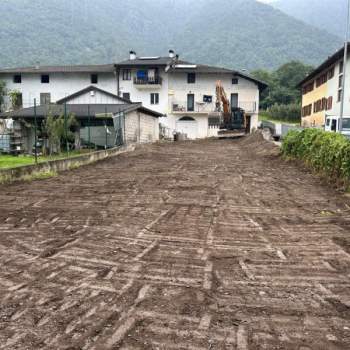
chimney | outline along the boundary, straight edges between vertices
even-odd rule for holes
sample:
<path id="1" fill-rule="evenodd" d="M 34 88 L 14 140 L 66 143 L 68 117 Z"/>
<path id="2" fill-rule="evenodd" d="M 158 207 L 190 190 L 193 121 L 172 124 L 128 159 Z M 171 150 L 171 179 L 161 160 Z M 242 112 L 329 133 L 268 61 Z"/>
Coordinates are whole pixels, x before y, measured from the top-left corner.
<path id="1" fill-rule="evenodd" d="M 174 57 L 175 59 L 175 54 L 174 50 L 169 50 L 169 57 L 173 59 Z"/>
<path id="2" fill-rule="evenodd" d="M 130 53 L 130 60 L 136 60 L 137 56 L 135 51 L 130 51 L 129 55 Z"/>

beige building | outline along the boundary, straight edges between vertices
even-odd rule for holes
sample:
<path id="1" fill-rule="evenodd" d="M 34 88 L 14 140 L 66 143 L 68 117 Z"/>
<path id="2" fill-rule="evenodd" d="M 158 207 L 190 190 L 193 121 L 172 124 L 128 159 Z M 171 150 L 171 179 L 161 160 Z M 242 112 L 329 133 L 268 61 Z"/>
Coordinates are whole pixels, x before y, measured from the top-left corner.
<path id="1" fill-rule="evenodd" d="M 307 127 L 323 127 L 327 116 L 339 116 L 340 112 L 340 104 L 343 92 L 342 87 L 344 76 L 344 64 L 343 60 L 344 52 L 343 48 L 330 57 L 299 83 L 302 93 L 302 126 Z M 346 70 L 347 80 L 346 78 L 344 111 L 345 115 L 350 115 L 350 83 L 349 79 L 350 75 L 350 59 L 348 59 Z"/>

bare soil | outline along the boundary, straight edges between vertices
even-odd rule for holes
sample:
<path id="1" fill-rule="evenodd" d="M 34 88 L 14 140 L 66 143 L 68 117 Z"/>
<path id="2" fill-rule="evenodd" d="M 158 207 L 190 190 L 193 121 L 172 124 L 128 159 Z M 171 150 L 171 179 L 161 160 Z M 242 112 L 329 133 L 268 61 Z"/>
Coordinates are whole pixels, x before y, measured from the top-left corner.
<path id="1" fill-rule="evenodd" d="M 143 146 L 134 152 L 65 173 L 54 179 L 0 186 L 0 349 L 36 350 L 41 349 L 79 350 L 124 349 L 185 349 L 198 350 L 215 349 L 252 350 L 256 349 L 321 350 L 350 349 L 350 212 L 349 199 L 325 185 L 315 176 L 280 158 L 276 147 L 254 135 L 240 140 L 212 140 Z"/>

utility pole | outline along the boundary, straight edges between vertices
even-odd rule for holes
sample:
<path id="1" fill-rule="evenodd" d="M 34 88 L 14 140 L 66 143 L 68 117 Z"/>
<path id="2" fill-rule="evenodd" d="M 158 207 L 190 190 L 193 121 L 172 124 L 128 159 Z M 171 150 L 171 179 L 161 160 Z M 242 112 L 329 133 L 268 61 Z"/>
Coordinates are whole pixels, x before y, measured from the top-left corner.
<path id="1" fill-rule="evenodd" d="M 343 74 L 341 103 L 340 106 L 339 130 L 340 134 L 341 133 L 343 128 L 343 126 L 342 128 L 344 113 L 344 107 L 346 95 L 345 92 L 346 83 L 345 85 L 346 79 L 346 72 L 348 53 L 348 47 L 349 35 L 350 5 L 350 0 L 348 0 L 347 9 L 347 17 L 346 28 L 345 41 L 344 48 L 343 69 Z"/>

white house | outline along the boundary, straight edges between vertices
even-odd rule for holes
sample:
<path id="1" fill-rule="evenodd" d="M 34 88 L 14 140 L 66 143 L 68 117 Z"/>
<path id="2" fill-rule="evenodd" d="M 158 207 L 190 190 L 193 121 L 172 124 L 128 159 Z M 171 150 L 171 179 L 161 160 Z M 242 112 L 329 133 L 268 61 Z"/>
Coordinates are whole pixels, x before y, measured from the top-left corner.
<path id="1" fill-rule="evenodd" d="M 4 69 L 0 70 L 0 80 L 4 80 L 8 90 L 16 92 L 18 96 L 16 103 L 19 107 L 29 107 L 34 105 L 34 97 L 38 104 L 54 103 L 91 85 L 130 101 L 142 103 L 144 107 L 165 115 L 159 121 L 168 128 L 169 132 L 178 131 L 184 132 L 191 138 L 203 138 L 216 135 L 219 127 L 218 113 L 216 111 L 216 81 L 221 81 L 232 107 L 238 107 L 244 109 L 248 117 L 250 129 L 257 128 L 258 121 L 259 92 L 266 87 L 266 84 L 238 71 L 222 68 L 190 63 L 182 60 L 170 49 L 168 57 L 139 57 L 131 50 L 129 60 L 110 65 L 33 67 L 26 68 Z M 97 93 L 93 101 L 100 99 L 99 103 L 108 103 L 105 94 L 100 97 Z M 11 105 L 9 96 L 6 100 L 5 110 Z"/>
<path id="2" fill-rule="evenodd" d="M 103 90 L 116 94 L 117 92 L 117 80 L 115 74 L 115 67 L 113 63 L 108 65 L 90 65 L 68 66 L 41 66 L 5 69 L 0 69 L 0 79 L 6 83 L 6 89 L 10 92 L 17 92 L 19 96 L 17 103 L 19 107 L 27 108 L 34 105 L 34 99 L 36 99 L 37 105 L 52 103 L 83 89 L 91 85 L 95 86 Z M 9 108 L 11 103 L 9 95 L 5 100 L 5 110 Z M 101 100 L 100 103 L 106 102 Z"/>
<path id="3" fill-rule="evenodd" d="M 217 135 L 219 124 L 218 115 L 216 111 L 216 82 L 220 80 L 233 107 L 243 108 L 250 122 L 250 130 L 258 127 L 259 92 L 267 86 L 264 82 L 259 81 L 244 73 L 223 68 L 215 67 L 192 63 L 180 60 L 171 49 L 168 57 L 137 57 L 136 52 L 130 51 L 130 59 L 116 64 L 119 92 L 120 96 L 136 101 L 141 101 L 144 105 L 166 115 L 159 120 L 170 129 L 184 132 L 191 138 L 202 138 Z"/>

